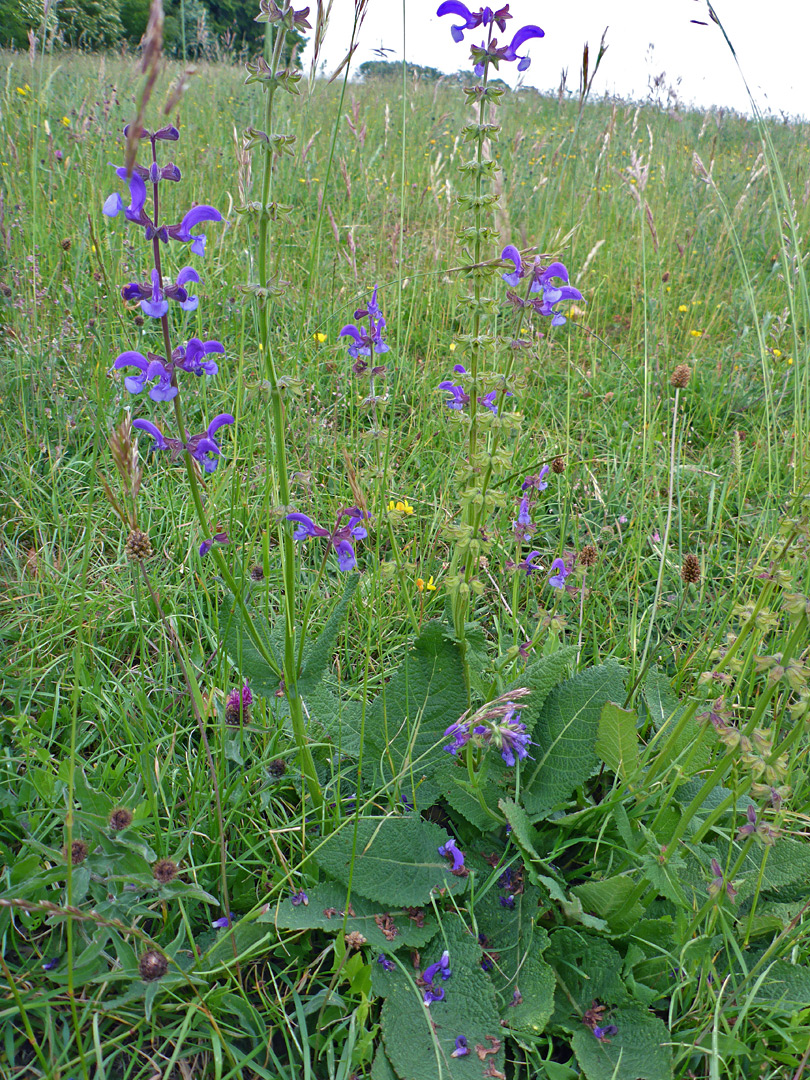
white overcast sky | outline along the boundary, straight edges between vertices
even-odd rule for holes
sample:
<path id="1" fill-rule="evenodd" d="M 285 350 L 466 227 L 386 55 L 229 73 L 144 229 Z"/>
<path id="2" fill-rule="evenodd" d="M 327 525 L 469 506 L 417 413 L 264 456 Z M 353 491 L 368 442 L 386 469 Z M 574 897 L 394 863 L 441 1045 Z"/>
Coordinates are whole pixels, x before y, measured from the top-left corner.
<path id="1" fill-rule="evenodd" d="M 704 0 L 511 0 L 513 19 L 507 27 L 506 41 L 517 28 L 529 22 L 545 30 L 545 38 L 528 42 L 532 63 L 524 78 L 526 83 L 546 92 L 558 88 L 562 68 L 568 69 L 568 86 L 577 89 L 583 46 L 589 41 L 592 63 L 603 31 L 608 26 L 607 51 L 593 86 L 593 94 L 609 93 L 641 100 L 647 97 L 649 79 L 666 72 L 666 84 L 675 86 L 684 104 L 725 106 L 748 112 L 748 100 L 743 82 L 719 27 L 710 21 Z M 736 50 L 740 66 L 762 110 L 810 118 L 810 2 L 802 0 L 715 0 L 714 7 Z M 371 0 L 351 67 L 354 73 L 363 61 L 377 58 L 372 50 L 381 46 L 393 50 L 385 58 L 399 61 L 403 52 L 403 7 L 405 14 L 405 54 L 409 61 L 451 72 L 469 68 L 469 42 L 479 42 L 475 32 L 467 31 L 463 44 L 454 44 L 449 30 L 458 17 L 435 15 L 439 0 Z M 329 75 L 348 52 L 354 18 L 355 0 L 334 0 L 329 28 L 322 55 Z M 501 74 L 513 84 L 516 64 L 501 64 Z M 311 43 L 303 59 L 307 70 L 311 61 Z M 472 11 L 480 10 L 481 0 L 466 3 Z M 499 7 L 505 0 L 490 0 L 490 7 Z M 692 19 L 702 20 L 707 26 L 693 24 Z"/>

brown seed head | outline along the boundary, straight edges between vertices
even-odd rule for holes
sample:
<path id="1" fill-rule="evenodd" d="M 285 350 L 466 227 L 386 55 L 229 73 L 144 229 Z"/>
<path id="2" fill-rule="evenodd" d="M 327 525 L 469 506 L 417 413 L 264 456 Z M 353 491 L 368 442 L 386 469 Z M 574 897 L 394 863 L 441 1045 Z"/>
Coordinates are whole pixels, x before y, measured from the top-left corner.
<path id="1" fill-rule="evenodd" d="M 72 240 L 69 238 L 65 238 L 61 240 L 61 247 L 63 251 L 68 251 L 72 245 Z"/>
<path id="2" fill-rule="evenodd" d="M 127 807 L 120 807 L 112 811 L 109 821 L 110 828 L 115 831 L 119 831 L 128 828 L 131 824 L 133 820 L 133 814 Z"/>
<path id="3" fill-rule="evenodd" d="M 0 292 L 5 298 L 11 297 L 12 293 L 12 289 L 7 284 L 3 283 L 0 286 Z"/>
<path id="4" fill-rule="evenodd" d="M 136 315 L 133 321 L 137 327 L 142 327 L 145 321 L 142 315 Z"/>
<path id="5" fill-rule="evenodd" d="M 367 943 L 367 939 L 358 931 L 352 931 L 347 934 L 345 940 L 347 948 L 353 950 L 357 950 Z"/>
<path id="6" fill-rule="evenodd" d="M 264 572 L 262 566 L 256 563 L 251 569 L 250 573 L 251 579 L 255 582 L 261 582 L 264 578 Z"/>
<path id="7" fill-rule="evenodd" d="M 551 471 L 556 474 L 562 474 L 565 470 L 565 459 L 561 456 L 556 456 L 551 463 Z"/>
<path id="8" fill-rule="evenodd" d="M 172 881 L 178 875 L 178 866 L 173 860 L 165 858 L 154 863 L 152 869 L 154 878 L 161 884 L 166 884 Z"/>
<path id="9" fill-rule="evenodd" d="M 287 770 L 287 762 L 283 759 L 276 759 L 271 761 L 268 767 L 269 774 L 277 779 L 283 776 Z"/>
<path id="10" fill-rule="evenodd" d="M 67 847 L 63 848 L 63 854 L 68 861 L 73 865 L 77 865 L 85 861 L 89 853 L 88 845 L 83 840 L 73 840 L 71 846 L 69 854 Z"/>
<path id="11" fill-rule="evenodd" d="M 133 529 L 129 535 L 125 546 L 128 557 L 135 562 L 141 562 L 151 558 L 153 551 L 148 535 L 138 529 Z"/>
<path id="12" fill-rule="evenodd" d="M 588 568 L 594 565 L 598 559 L 598 551 L 593 545 L 585 545 L 578 554 L 577 560 L 583 567 Z"/>
<path id="13" fill-rule="evenodd" d="M 164 955 L 156 950 L 149 949 L 140 958 L 138 966 L 139 973 L 142 979 L 147 982 L 155 981 L 163 977 L 168 972 L 168 960 Z"/>
<path id="14" fill-rule="evenodd" d="M 679 364 L 673 370 L 670 381 L 673 387 L 682 389 L 687 387 L 691 377 L 691 368 L 686 364 Z"/>
<path id="15" fill-rule="evenodd" d="M 683 581 L 687 584 L 699 584 L 701 577 L 701 572 L 700 563 L 697 557 L 692 554 L 687 554 L 684 558 L 681 570 L 681 576 Z"/>

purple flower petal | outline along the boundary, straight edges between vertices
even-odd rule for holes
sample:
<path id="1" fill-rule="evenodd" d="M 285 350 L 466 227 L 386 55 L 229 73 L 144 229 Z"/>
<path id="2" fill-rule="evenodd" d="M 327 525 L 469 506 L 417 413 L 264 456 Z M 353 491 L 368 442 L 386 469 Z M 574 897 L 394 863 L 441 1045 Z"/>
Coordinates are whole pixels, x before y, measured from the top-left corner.
<path id="1" fill-rule="evenodd" d="M 548 580 L 549 584 L 554 588 L 563 589 L 565 580 L 570 572 L 566 567 L 564 562 L 560 557 L 553 561 L 550 569 L 552 573 Z"/>
<path id="2" fill-rule="evenodd" d="M 123 202 L 120 194 L 116 192 L 107 197 L 103 205 L 102 210 L 103 214 L 109 217 L 115 217 L 120 213 L 123 208 Z"/>
<path id="3" fill-rule="evenodd" d="M 543 30 L 539 27 L 535 25 L 527 25 L 517 31 L 506 51 L 504 59 L 510 62 L 518 59 L 517 50 L 524 42 L 532 38 L 541 38 L 545 36 Z M 524 60 L 527 58 L 519 58 Z M 526 67 L 530 66 L 526 63 Z"/>
<path id="4" fill-rule="evenodd" d="M 231 414 L 223 413 L 215 417 L 208 426 L 208 436 L 213 439 L 216 432 L 221 426 L 235 423 L 235 419 Z"/>
<path id="5" fill-rule="evenodd" d="M 157 427 L 149 421 L 144 419 L 136 419 L 133 423 L 133 427 L 143 431 L 152 436 L 158 449 L 166 449 L 167 444 L 163 435 Z"/>
<path id="6" fill-rule="evenodd" d="M 354 550 L 350 542 L 346 540 L 342 540 L 334 545 L 340 570 L 344 572 L 350 572 L 356 568 L 357 562 Z"/>

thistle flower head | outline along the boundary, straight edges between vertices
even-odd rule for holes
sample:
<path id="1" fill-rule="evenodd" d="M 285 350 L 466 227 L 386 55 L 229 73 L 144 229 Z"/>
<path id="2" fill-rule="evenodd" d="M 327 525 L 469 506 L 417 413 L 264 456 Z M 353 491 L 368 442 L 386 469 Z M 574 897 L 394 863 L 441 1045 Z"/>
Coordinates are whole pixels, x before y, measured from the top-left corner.
<path id="1" fill-rule="evenodd" d="M 144 982 L 149 982 L 155 981 L 166 975 L 168 971 L 168 960 L 164 955 L 156 950 L 149 949 L 141 957 L 138 964 L 139 973 Z"/>

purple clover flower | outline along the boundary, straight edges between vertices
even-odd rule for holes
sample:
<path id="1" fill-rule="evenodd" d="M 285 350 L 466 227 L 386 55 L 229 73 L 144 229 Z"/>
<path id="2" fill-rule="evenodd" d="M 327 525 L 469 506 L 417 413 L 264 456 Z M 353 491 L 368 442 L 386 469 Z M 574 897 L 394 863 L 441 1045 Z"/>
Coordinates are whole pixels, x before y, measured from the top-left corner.
<path id="1" fill-rule="evenodd" d="M 351 338 L 348 351 L 350 356 L 355 360 L 360 356 L 370 357 L 373 352 L 379 354 L 389 351 L 389 347 L 382 336 L 386 321 L 377 303 L 377 295 L 378 287 L 375 286 L 372 296 L 366 308 L 357 309 L 354 314 L 357 320 L 368 318 L 368 329 L 354 324 L 347 324 L 340 331 L 338 336 L 347 336 Z"/>
<path id="2" fill-rule="evenodd" d="M 561 326 L 567 321 L 564 315 L 555 309 L 557 303 L 567 300 L 583 300 L 582 294 L 575 288 L 569 285 L 569 273 L 562 262 L 553 262 L 547 266 L 543 266 L 539 259 L 524 261 L 518 249 L 510 244 L 502 250 L 501 260 L 514 262 L 515 270 L 502 275 L 503 280 L 514 289 L 521 279 L 528 276 L 530 280 L 529 293 L 542 293 L 542 299 L 528 301 L 539 314 L 552 318 L 552 326 Z M 562 286 L 556 286 L 551 283 L 555 277 L 565 282 Z"/>
<path id="3" fill-rule="evenodd" d="M 563 558 L 556 558 L 551 565 L 551 574 L 547 582 L 553 587 L 559 589 L 563 589 L 565 580 L 569 575 L 571 571 L 566 566 Z"/>
<path id="4" fill-rule="evenodd" d="M 138 419 L 133 422 L 133 426 L 151 435 L 158 450 L 168 449 L 174 462 L 184 450 L 201 464 L 205 472 L 211 473 L 216 470 L 221 450 L 219 445 L 213 437 L 220 426 L 235 423 L 233 415 L 222 413 L 213 419 L 205 432 L 193 436 L 185 443 L 175 439 L 165 437 L 155 425 L 145 419 Z"/>
<path id="5" fill-rule="evenodd" d="M 363 521 L 369 519 L 370 515 L 356 506 L 342 510 L 338 516 L 338 523 L 332 532 L 316 524 L 308 515 L 296 512 L 287 515 L 287 520 L 295 522 L 298 526 L 293 535 L 294 540 L 304 540 L 318 537 L 327 538 L 335 552 L 340 570 L 346 573 L 353 570 L 358 566 L 352 540 L 365 539 L 368 534 Z M 348 516 L 348 523 L 341 526 L 339 521 Z"/>
<path id="6" fill-rule="evenodd" d="M 438 854 L 443 857 L 451 858 L 453 864 L 450 872 L 457 876 L 464 876 L 466 872 L 463 853 L 457 848 L 455 840 L 451 837 L 446 843 L 438 848 Z"/>

